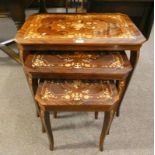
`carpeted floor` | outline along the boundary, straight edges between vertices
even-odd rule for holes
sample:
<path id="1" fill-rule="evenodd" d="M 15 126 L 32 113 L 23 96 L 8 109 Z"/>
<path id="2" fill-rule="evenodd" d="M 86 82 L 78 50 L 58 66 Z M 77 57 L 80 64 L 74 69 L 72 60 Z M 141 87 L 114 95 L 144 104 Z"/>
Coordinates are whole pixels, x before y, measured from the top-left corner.
<path id="1" fill-rule="evenodd" d="M 23 72 L 22 67 L 12 60 L 0 50 L 0 155 L 74 155 L 102 155 L 100 154 L 109 155 L 153 155 L 153 47 L 153 30 L 150 37 L 141 50 L 141 54 L 139 62 L 123 102 L 121 109 L 121 116 L 114 119 L 110 133 L 107 137 L 105 143 L 105 152 L 99 152 L 98 147 L 99 137 L 101 130 L 104 115 L 100 113 L 98 120 L 94 120 L 94 113 L 60 113 L 58 119 L 55 119 L 51 116 L 53 131 L 55 142 L 55 148 L 54 152 L 49 151 L 47 135 L 41 133 L 41 129 L 40 120 L 35 115 L 35 106 Z M 11 37 L 14 37 L 16 30 L 12 21 L 7 19 L 0 19 L 0 41 L 4 40 Z"/>

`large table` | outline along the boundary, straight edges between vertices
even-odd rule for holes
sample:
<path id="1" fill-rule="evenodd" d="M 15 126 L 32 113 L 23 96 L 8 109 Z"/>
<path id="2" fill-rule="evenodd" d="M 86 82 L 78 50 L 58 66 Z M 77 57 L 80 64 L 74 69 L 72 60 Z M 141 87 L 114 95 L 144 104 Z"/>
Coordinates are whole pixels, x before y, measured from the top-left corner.
<path id="1" fill-rule="evenodd" d="M 122 92 L 120 96 L 120 104 L 122 100 L 126 89 L 128 85 L 133 72 L 136 66 L 139 56 L 141 46 L 145 40 L 145 39 L 141 33 L 127 16 L 122 14 L 102 14 L 96 19 L 97 14 L 61 14 L 45 14 L 39 15 L 40 14 L 31 16 L 17 34 L 16 41 L 18 44 L 21 60 L 25 66 L 25 61 L 30 52 L 34 52 L 38 51 L 42 52 L 49 51 L 102 51 L 119 51 L 123 52 L 127 49 L 130 53 L 130 62 L 133 68 L 132 72 L 129 75 L 125 80 L 120 80 L 119 84 L 118 84 Z M 37 87 L 37 77 L 26 73 L 27 78 L 31 88 L 32 88 L 34 95 Z M 110 79 L 117 79 L 118 81 L 118 76 L 110 76 Z M 119 108 L 116 114 L 119 115 Z M 42 59 L 38 62 L 42 64 Z M 53 72 L 49 74 L 53 76 Z M 46 73 L 46 78 L 49 77 Z M 68 22 L 67 19 L 71 19 Z M 63 75 L 59 76 L 62 77 Z"/>
<path id="2" fill-rule="evenodd" d="M 36 103 L 37 112 L 43 121 L 46 130 L 50 141 L 50 149 L 53 150 L 53 138 L 50 125 L 49 116 L 49 112 L 70 111 L 80 111 L 95 112 L 97 116 L 98 112 L 108 112 L 109 119 L 104 124 L 100 139 L 100 150 L 103 151 L 103 144 L 105 136 L 108 132 L 115 113 L 119 117 L 120 105 L 138 61 L 141 46 L 145 42 L 145 38 L 127 15 L 118 13 L 112 14 L 37 14 L 30 16 L 24 25 L 16 35 L 16 41 L 18 45 L 23 66 L 23 68 L 33 95 L 36 95 L 37 105 Z M 109 84 L 106 88 L 108 89 L 99 88 L 95 92 L 96 83 L 94 87 L 94 82 L 100 80 L 100 87 L 103 82 L 114 83 L 116 92 Z M 129 61 L 124 51 L 130 52 Z M 83 80 L 87 80 L 87 85 L 80 84 Z M 106 96 L 106 100 L 103 105 L 103 96 Z M 46 81 L 52 80 L 50 84 Z M 111 94 L 116 94 L 117 90 L 118 92 L 117 96 Z M 105 118 L 108 117 L 106 113 Z M 113 100 L 109 103 L 112 98 Z"/>

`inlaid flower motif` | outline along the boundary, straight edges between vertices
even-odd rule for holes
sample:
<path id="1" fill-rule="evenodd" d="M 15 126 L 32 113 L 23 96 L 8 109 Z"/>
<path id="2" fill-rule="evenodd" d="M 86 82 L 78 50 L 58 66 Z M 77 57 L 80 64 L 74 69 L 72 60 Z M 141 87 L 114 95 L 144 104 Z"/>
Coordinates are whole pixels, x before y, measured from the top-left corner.
<path id="1" fill-rule="evenodd" d="M 100 38 L 130 38 L 135 39 L 135 34 L 134 30 L 129 27 L 131 27 L 124 17 L 120 15 L 100 15 L 101 17 L 90 15 L 92 16 L 86 16 L 88 15 L 83 16 L 79 15 L 69 16 L 65 15 L 61 15 L 61 17 L 57 15 L 57 17 L 53 15 L 38 15 L 32 21 L 29 26 L 24 35 L 24 39 L 42 39 L 47 38 L 45 39 L 55 38 L 62 39 L 64 38 L 77 39 L 81 36 L 83 39 Z M 39 24 L 34 24 L 37 23 Z"/>
<path id="2" fill-rule="evenodd" d="M 65 100 L 70 102 L 71 101 L 78 101 L 79 103 L 79 104 L 83 102 L 81 101 L 85 101 L 90 99 L 94 99 L 94 96 L 97 99 L 105 100 L 112 99 L 112 95 L 109 89 L 107 88 L 101 89 L 102 87 L 102 82 L 101 84 L 100 82 L 101 86 L 98 85 L 100 84 L 95 84 L 87 83 L 83 84 L 81 81 L 77 80 L 72 83 L 65 82 L 64 84 L 57 83 L 60 87 L 63 86 L 64 92 L 65 93 L 59 94 L 58 92 L 58 94 L 52 91 L 52 89 L 45 88 L 45 89 L 42 94 L 42 99 L 45 100 L 56 99 L 61 100 Z M 90 90 L 92 87 L 97 86 L 102 90 L 96 94 L 90 93 Z"/>
<path id="3" fill-rule="evenodd" d="M 42 99 L 45 100 L 47 100 L 51 98 L 56 99 L 57 99 L 57 96 L 49 90 L 48 89 L 47 87 L 42 95 Z"/>
<path id="4" fill-rule="evenodd" d="M 58 55 L 55 56 L 59 58 L 62 60 L 62 63 L 55 63 L 55 64 L 51 62 L 47 61 L 45 57 L 40 55 L 35 55 L 33 58 L 32 62 L 32 66 L 33 68 L 46 67 L 60 67 L 73 68 L 77 69 L 84 68 L 98 68 L 98 67 L 98 65 L 92 61 L 99 59 L 101 57 L 98 55 L 93 57 L 93 55 L 89 55 L 81 56 L 83 55 L 82 53 L 80 57 L 80 55 L 77 55 L 77 57 L 73 55 L 74 56 L 69 56 L 68 58 Z M 112 59 L 110 64 L 106 64 L 99 66 L 99 67 L 104 68 L 111 68 L 120 69 L 124 68 L 124 63 L 120 55 L 119 54 L 115 54 L 114 56 L 113 54 L 113 59 Z"/>
<path id="5" fill-rule="evenodd" d="M 40 67 L 47 67 L 52 66 L 43 58 L 44 57 L 40 55 L 36 55 L 32 61 L 32 66 L 33 68 Z"/>

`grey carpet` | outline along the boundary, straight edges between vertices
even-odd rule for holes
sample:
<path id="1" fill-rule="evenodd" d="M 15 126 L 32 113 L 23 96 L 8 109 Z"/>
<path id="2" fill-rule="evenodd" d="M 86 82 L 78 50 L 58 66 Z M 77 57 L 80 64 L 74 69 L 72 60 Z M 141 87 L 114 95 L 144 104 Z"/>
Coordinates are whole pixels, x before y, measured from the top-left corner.
<path id="1" fill-rule="evenodd" d="M 105 152 L 99 152 L 98 147 L 99 137 L 101 130 L 104 115 L 99 112 L 99 119 L 95 121 L 93 113 L 60 113 L 58 119 L 55 119 L 51 116 L 52 125 L 55 142 L 55 148 L 54 152 L 49 151 L 47 135 L 41 133 L 41 129 L 40 120 L 35 115 L 35 106 L 23 72 L 22 67 L 12 60 L 0 50 L 0 155 L 54 155 L 102 155 L 100 154 L 109 155 L 153 155 L 153 47 L 153 30 L 152 32 L 149 41 L 146 42 L 141 50 L 141 54 L 139 62 L 121 107 L 121 114 L 119 118 L 115 118 L 109 135 L 107 137 L 105 143 Z M 14 36 L 16 31 L 15 27 L 12 21 L 7 19 L 0 19 L 0 41 L 1 41 Z"/>

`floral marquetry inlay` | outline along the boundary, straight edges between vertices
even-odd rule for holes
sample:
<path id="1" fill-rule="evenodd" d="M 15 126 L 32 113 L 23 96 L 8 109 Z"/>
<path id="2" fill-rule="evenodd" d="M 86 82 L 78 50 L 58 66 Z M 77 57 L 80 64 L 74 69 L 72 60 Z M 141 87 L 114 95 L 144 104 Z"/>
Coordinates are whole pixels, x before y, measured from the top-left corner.
<path id="1" fill-rule="evenodd" d="M 42 99 L 49 100 L 47 99 L 52 98 L 56 99 L 57 97 L 50 91 L 46 88 L 44 91 L 44 93 L 42 97 Z"/>
<path id="2" fill-rule="evenodd" d="M 112 99 L 113 95 L 113 93 L 110 83 L 101 81 L 99 82 L 87 83 L 89 82 L 74 81 L 70 82 L 64 81 L 66 82 L 45 82 L 42 88 L 41 93 L 41 99 L 45 100 L 46 101 L 51 100 L 55 101 L 56 100 L 60 101 L 64 101 L 64 103 L 68 101 L 74 101 L 78 103 L 76 104 L 82 104 L 83 101 L 88 102 L 86 101 L 91 101 L 93 102 L 97 100 L 101 100 L 103 101 Z"/>
<path id="3" fill-rule="evenodd" d="M 50 67 L 51 65 L 45 60 L 44 60 L 43 56 L 39 55 L 35 56 L 35 57 L 32 62 L 32 66 L 33 68 L 38 67 Z"/>
<path id="4" fill-rule="evenodd" d="M 97 67 L 104 68 L 111 68 L 120 69 L 124 68 L 124 62 L 121 55 L 119 54 L 115 54 L 104 56 L 101 54 L 86 54 L 74 53 L 76 54 L 66 55 L 57 55 L 57 54 L 53 56 L 41 55 L 34 55 L 32 61 L 32 67 L 35 68 L 42 68 L 47 67 L 45 68 L 61 67 L 78 69 L 83 68 L 99 68 Z M 109 57 L 110 59 L 111 60 L 106 63 L 105 59 Z"/>
<path id="5" fill-rule="evenodd" d="M 25 34 L 25 39 L 36 38 L 48 38 L 50 35 L 51 39 L 52 37 L 59 38 L 84 38 L 88 39 L 93 38 L 98 38 L 102 37 L 105 38 L 109 37 L 118 38 L 134 38 L 135 34 L 130 27 L 125 19 L 123 15 L 117 14 L 113 15 L 108 14 L 102 15 L 96 16 L 98 15 L 54 15 L 50 14 L 52 15 L 36 15 L 36 16 L 33 21 L 29 26 Z"/>
<path id="6" fill-rule="evenodd" d="M 18 32 L 16 36 L 16 41 L 21 44 L 39 44 L 58 45 L 56 44 L 62 45 L 66 45 L 89 44 L 93 44 L 97 45 L 102 44 L 107 45 L 118 45 L 127 44 L 125 45 L 134 44 L 139 44 L 144 43 L 145 39 L 141 33 L 134 24 L 128 16 L 124 14 L 114 13 L 108 13 L 92 14 L 86 13 L 88 14 L 36 14 L 29 17 L 23 26 Z"/>

